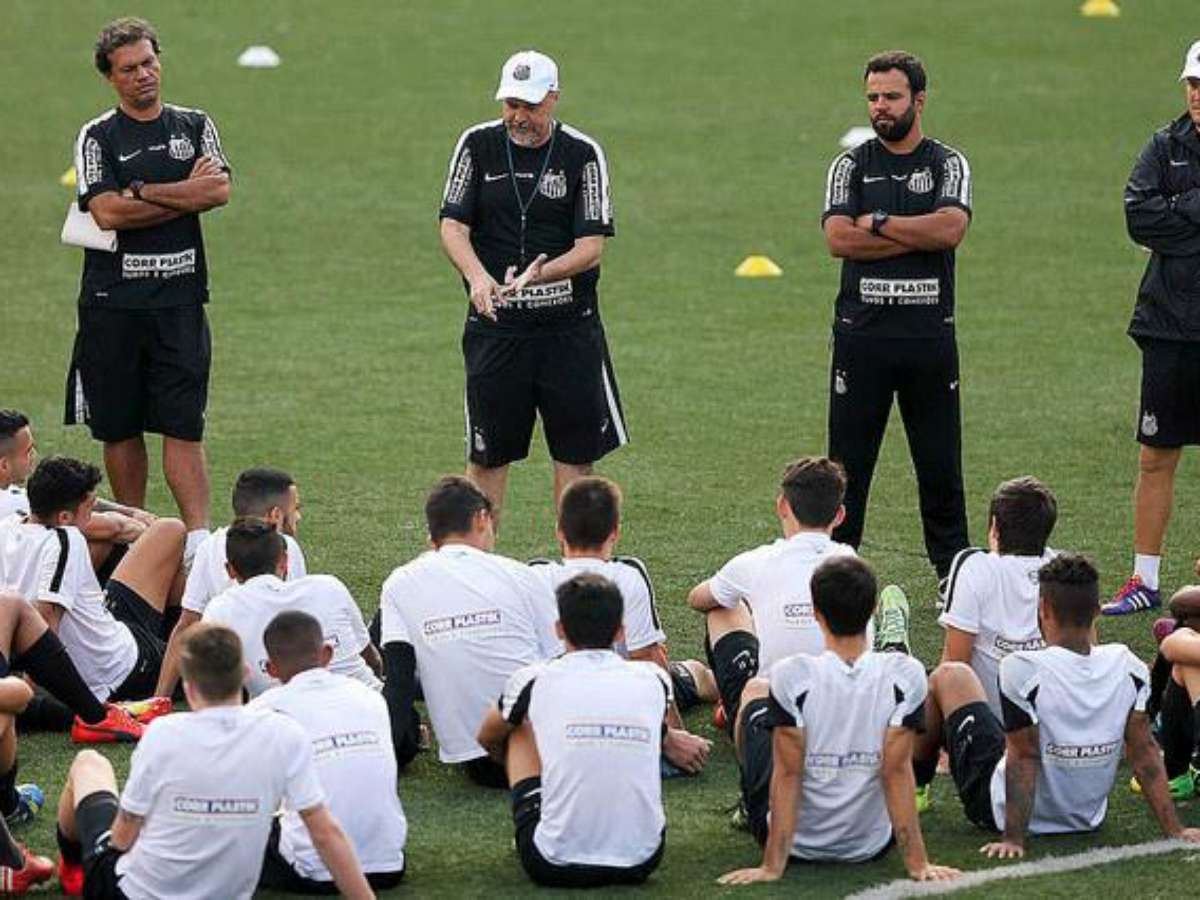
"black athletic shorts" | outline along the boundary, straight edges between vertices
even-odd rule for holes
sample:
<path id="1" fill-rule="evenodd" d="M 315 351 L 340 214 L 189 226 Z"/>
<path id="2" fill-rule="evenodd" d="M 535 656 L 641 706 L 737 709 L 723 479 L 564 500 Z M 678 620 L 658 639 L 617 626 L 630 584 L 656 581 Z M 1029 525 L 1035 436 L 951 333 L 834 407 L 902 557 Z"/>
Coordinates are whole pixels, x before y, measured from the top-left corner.
<path id="1" fill-rule="evenodd" d="M 274 818 L 265 852 L 263 866 L 257 890 L 316 895 L 338 895 L 339 891 L 334 881 L 319 881 L 300 875 L 279 851 L 281 828 L 279 818 Z M 396 871 L 377 873 L 366 873 L 367 882 L 377 891 L 395 888 L 402 882 L 405 872 L 403 867 Z"/>
<path id="2" fill-rule="evenodd" d="M 533 881 L 541 886 L 582 888 L 621 884 L 643 884 L 659 865 L 665 849 L 665 827 L 657 848 L 647 860 L 629 867 L 602 866 L 583 864 L 561 864 L 546 860 L 537 848 L 534 837 L 541 813 L 541 778 L 533 777 L 518 782 L 512 789 L 512 807 L 517 849 L 523 868 Z"/>
<path id="3" fill-rule="evenodd" d="M 125 624 L 132 634 L 138 647 L 138 655 L 134 668 L 122 683 L 109 697 L 109 701 L 143 699 L 154 696 L 167 645 L 162 638 L 162 614 L 133 590 L 115 579 L 110 579 L 105 592 L 108 609 L 117 620 Z"/>
<path id="4" fill-rule="evenodd" d="M 114 442 L 132 438 L 148 431 L 183 440 L 202 440 L 211 360 L 211 339 L 203 304 L 145 310 L 78 308 L 78 327 L 66 389 L 65 424 L 87 424 L 95 440 Z"/>
<path id="5" fill-rule="evenodd" d="M 1136 338 L 1142 353 L 1141 393 L 1136 434 L 1137 442 L 1147 446 L 1161 448 L 1173 448 L 1200 443 L 1200 343 L 1194 342 Z"/>
<path id="6" fill-rule="evenodd" d="M 991 779 L 995 769 L 1004 756 L 1006 743 L 1002 725 L 986 702 L 978 701 L 959 708 L 944 723 L 944 738 L 950 761 L 951 774 L 968 820 L 979 827 L 991 831 L 1000 831 L 993 814 L 991 791 Z"/>
<path id="7" fill-rule="evenodd" d="M 82 864 L 84 872 L 84 899 L 89 900 L 124 900 L 125 896 L 119 886 L 119 877 L 116 872 L 116 863 L 122 854 L 109 846 L 112 825 L 116 817 L 119 805 L 117 796 L 105 790 L 85 796 L 76 809 L 76 827 L 82 852 Z"/>
<path id="8" fill-rule="evenodd" d="M 770 787 L 773 765 L 772 723 L 770 713 L 771 701 L 769 697 L 762 697 L 750 701 L 740 711 L 742 731 L 742 760 L 740 778 L 741 799 L 750 832 L 760 844 L 764 844 L 768 835 L 768 822 Z"/>
<path id="9" fill-rule="evenodd" d="M 536 417 L 540 414 L 551 458 L 565 464 L 589 465 L 628 441 L 619 394 L 602 325 L 596 318 L 568 330 L 543 334 L 504 336 L 467 329 L 461 339 L 466 371 L 466 438 L 470 462 L 487 467 L 499 466 L 527 457 Z"/>
<path id="10" fill-rule="evenodd" d="M 732 736 L 743 689 L 748 681 L 759 673 L 759 640 L 754 634 L 744 631 L 732 631 L 721 637 L 713 647 L 706 633 L 705 646 L 707 659 L 715 678 L 726 716 L 726 729 Z"/>
<path id="11" fill-rule="evenodd" d="M 482 756 L 460 764 L 462 769 L 473 783 L 482 787 L 494 789 L 508 789 L 509 785 L 505 767 L 487 756 Z"/>

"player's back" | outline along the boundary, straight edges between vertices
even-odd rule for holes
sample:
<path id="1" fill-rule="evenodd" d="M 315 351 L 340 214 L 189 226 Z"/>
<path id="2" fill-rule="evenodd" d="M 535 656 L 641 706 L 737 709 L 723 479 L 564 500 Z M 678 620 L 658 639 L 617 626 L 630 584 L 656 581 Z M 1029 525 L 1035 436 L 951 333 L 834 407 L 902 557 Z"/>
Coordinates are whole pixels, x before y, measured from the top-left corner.
<path id="1" fill-rule="evenodd" d="M 46 526 L 27 522 L 23 516 L 13 515 L 0 522 L 0 584 L 16 590 L 29 602 L 36 601 L 40 589 L 44 589 L 53 579 L 53 567 L 46 564 L 50 559 L 49 554 L 56 550 L 64 551 L 69 549 L 69 537 L 65 530 L 60 531 Z M 57 542 L 58 547 L 47 547 L 47 542 Z"/>
<path id="2" fill-rule="evenodd" d="M 227 526 L 216 529 L 198 545 L 186 583 L 181 603 L 182 608 L 201 615 L 213 598 L 236 584 L 226 569 L 227 556 L 226 547 Z M 307 573 L 305 557 L 297 541 L 290 535 L 284 534 L 288 560 L 287 581 L 304 577 Z"/>

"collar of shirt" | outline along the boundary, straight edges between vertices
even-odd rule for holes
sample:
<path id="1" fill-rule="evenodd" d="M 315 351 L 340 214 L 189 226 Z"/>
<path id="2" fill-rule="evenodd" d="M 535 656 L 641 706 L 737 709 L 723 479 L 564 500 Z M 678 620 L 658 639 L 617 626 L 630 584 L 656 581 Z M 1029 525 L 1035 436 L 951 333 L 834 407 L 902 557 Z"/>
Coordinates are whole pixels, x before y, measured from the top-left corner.
<path id="1" fill-rule="evenodd" d="M 285 686 L 292 686 L 303 687 L 309 685 L 315 686 L 326 682 L 334 676 L 324 666 L 316 666 L 316 667 L 299 672 L 290 679 Z"/>
<path id="2" fill-rule="evenodd" d="M 811 531 L 806 530 L 798 532 L 787 539 L 788 541 L 809 546 L 815 549 L 826 546 L 832 542 L 830 535 L 822 531 Z"/>
<path id="3" fill-rule="evenodd" d="M 251 585 L 268 585 L 283 584 L 283 581 L 274 573 L 262 573 L 240 583 L 247 586 Z"/>

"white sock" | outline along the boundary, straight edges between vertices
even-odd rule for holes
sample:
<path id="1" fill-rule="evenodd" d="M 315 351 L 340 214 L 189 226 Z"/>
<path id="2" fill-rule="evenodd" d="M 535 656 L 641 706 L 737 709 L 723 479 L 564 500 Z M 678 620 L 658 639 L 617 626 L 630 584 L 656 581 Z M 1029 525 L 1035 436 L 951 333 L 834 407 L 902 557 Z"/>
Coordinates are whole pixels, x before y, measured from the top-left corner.
<path id="1" fill-rule="evenodd" d="M 1157 555 L 1135 554 L 1134 567 L 1134 573 L 1139 576 L 1146 587 L 1152 590 L 1157 590 L 1159 586 L 1159 573 L 1161 557 Z"/>
<path id="2" fill-rule="evenodd" d="M 210 536 L 210 532 L 204 528 L 192 530 L 187 533 L 183 561 L 185 567 L 189 567 L 199 545 Z"/>

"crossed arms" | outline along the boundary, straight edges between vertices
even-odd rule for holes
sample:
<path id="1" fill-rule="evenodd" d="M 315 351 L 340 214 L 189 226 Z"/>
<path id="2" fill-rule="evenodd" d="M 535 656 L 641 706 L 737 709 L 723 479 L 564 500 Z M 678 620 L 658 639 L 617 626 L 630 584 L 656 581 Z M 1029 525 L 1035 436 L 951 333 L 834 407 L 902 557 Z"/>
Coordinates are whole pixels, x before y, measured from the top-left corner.
<path id="1" fill-rule="evenodd" d="M 229 199 L 231 184 L 229 176 L 212 156 L 201 156 L 194 165 L 188 178 L 182 181 L 165 183 L 147 183 L 140 190 L 141 199 L 136 198 L 128 188 L 121 192 L 109 191 L 97 195 L 89 201 L 88 208 L 99 227 L 105 229 L 122 230 L 152 227 L 188 214 L 204 212 L 225 205 Z"/>

